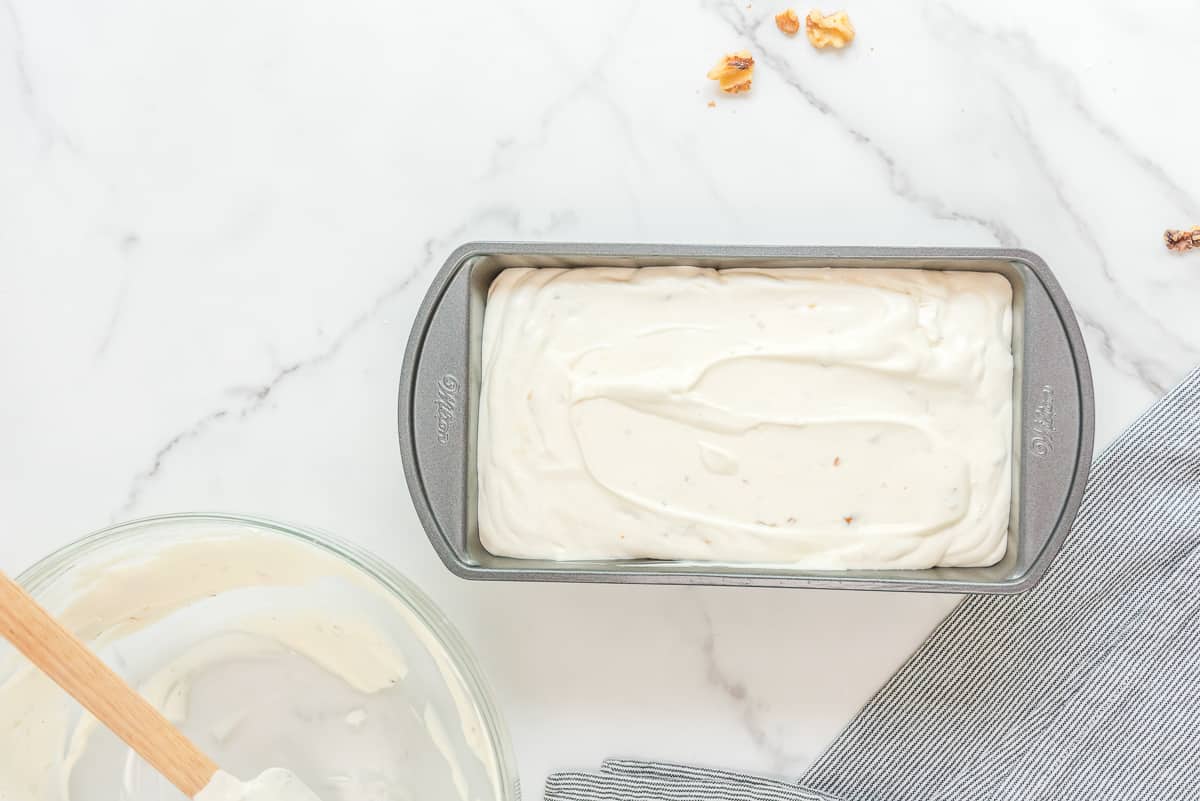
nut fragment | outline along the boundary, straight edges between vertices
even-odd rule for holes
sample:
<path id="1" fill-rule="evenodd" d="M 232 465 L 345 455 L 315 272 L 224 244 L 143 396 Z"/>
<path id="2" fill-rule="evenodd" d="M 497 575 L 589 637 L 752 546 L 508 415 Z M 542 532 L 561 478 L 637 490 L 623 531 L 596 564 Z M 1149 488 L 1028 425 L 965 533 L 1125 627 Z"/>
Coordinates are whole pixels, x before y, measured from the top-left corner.
<path id="1" fill-rule="evenodd" d="M 1200 224 L 1189 229 L 1179 230 L 1167 230 L 1164 235 L 1166 246 L 1171 250 L 1182 252 L 1193 249 L 1200 249 Z"/>
<path id="2" fill-rule="evenodd" d="M 855 31 L 846 12 L 839 12 L 826 16 L 817 10 L 809 11 L 806 20 L 806 33 L 811 44 L 818 48 L 834 47 L 839 49 L 844 47 L 854 39 Z"/>
<path id="3" fill-rule="evenodd" d="M 734 94 L 747 91 L 751 88 L 751 84 L 754 66 L 754 60 L 749 51 L 742 51 L 732 54 L 726 55 L 707 73 L 707 77 L 718 81 L 721 90 L 727 93 Z"/>
<path id="4" fill-rule="evenodd" d="M 779 30 L 789 35 L 797 33 L 800 27 L 799 17 L 794 10 L 789 8 L 775 16 L 775 21 Z"/>

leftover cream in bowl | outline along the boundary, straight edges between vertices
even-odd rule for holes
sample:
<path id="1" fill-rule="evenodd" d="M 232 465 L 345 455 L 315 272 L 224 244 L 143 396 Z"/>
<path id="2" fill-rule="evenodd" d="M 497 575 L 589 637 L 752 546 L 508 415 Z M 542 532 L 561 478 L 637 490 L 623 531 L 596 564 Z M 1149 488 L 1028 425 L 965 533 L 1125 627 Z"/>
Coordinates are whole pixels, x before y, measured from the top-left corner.
<path id="1" fill-rule="evenodd" d="M 275 766 L 289 769 L 325 801 L 363 801 L 437 798 L 462 801 L 510 801 L 518 797 L 514 764 L 502 720 L 472 657 L 446 619 L 414 585 L 371 555 L 326 535 L 269 522 L 221 515 L 175 515 L 136 521 L 91 536 L 52 555 L 18 578 L 19 582 L 230 773 L 247 779 Z M 65 694 L 8 648 L 0 646 L 0 801 L 164 801 L 182 796 Z"/>

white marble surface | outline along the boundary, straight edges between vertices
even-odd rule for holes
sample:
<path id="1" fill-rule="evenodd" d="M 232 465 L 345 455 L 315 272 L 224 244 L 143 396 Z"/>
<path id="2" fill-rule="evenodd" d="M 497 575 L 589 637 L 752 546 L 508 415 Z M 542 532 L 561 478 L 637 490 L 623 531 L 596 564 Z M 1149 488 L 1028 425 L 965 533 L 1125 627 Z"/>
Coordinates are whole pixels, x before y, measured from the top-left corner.
<path id="1" fill-rule="evenodd" d="M 0 0 L 0 568 L 16 573 L 56 546 L 110 522 L 161 511 L 212 509 L 249 512 L 320 526 L 355 539 L 397 563 L 441 602 L 472 643 L 501 696 L 531 797 L 551 769 L 590 766 L 611 753 L 681 759 L 796 774 L 955 601 L 947 597 L 705 589 L 467 584 L 446 573 L 419 530 L 402 477 L 393 419 L 399 364 L 414 310 L 433 272 L 454 244 L 473 238 L 828 244 L 1019 245 L 1039 251 L 1057 271 L 1084 323 L 1096 376 L 1101 444 L 1200 360 L 1200 256 L 1170 256 L 1161 245 L 1161 229 L 1200 223 L 1200 107 L 1195 103 L 1197 2 L 985 4 L 857 0 L 848 7 L 861 35 L 848 52 L 820 54 L 774 29 L 772 3 L 477 1 L 445 3 L 109 0 Z M 722 52 L 746 47 L 760 60 L 750 96 L 718 98 L 703 74 Z"/>

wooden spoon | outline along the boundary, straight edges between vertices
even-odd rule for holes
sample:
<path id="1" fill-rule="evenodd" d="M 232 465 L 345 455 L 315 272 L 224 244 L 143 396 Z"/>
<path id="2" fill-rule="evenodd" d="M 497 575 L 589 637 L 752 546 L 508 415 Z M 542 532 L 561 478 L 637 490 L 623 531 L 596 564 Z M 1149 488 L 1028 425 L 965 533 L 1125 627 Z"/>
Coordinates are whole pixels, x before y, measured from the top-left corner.
<path id="1" fill-rule="evenodd" d="M 156 709 L 107 666 L 83 643 L 56 620 L 17 584 L 0 571 L 0 633 L 33 663 L 184 794 L 192 799 L 209 784 L 219 768 Z"/>

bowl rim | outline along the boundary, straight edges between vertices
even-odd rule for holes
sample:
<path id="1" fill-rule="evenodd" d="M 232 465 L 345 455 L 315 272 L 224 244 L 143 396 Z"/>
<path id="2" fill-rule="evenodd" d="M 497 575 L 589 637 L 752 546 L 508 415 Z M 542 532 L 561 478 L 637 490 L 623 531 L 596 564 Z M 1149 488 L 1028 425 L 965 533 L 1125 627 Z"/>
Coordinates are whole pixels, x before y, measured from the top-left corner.
<path id="1" fill-rule="evenodd" d="M 163 530 L 178 524 L 200 524 L 233 525 L 257 529 L 314 547 L 336 557 L 370 577 L 410 609 L 446 651 L 456 676 L 466 690 L 486 730 L 496 768 L 500 801 L 517 801 L 521 795 L 515 757 L 505 719 L 495 699 L 494 691 L 462 635 L 425 591 L 391 565 L 361 546 L 323 530 L 250 515 L 222 512 L 181 512 L 143 516 L 95 530 L 54 550 L 17 575 L 15 581 L 35 597 L 80 561 L 109 547 L 132 539 L 156 529 Z"/>

